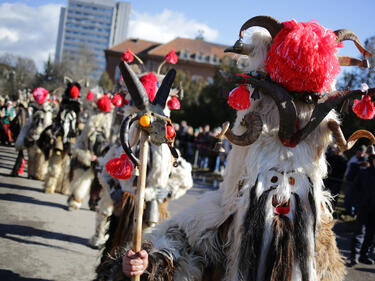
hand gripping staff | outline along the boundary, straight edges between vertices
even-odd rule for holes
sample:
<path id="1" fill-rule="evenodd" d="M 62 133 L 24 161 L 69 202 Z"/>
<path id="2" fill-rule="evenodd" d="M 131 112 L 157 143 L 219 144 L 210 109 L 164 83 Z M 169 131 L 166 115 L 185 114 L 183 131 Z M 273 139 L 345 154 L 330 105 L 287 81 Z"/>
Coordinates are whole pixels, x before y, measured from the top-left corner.
<path id="1" fill-rule="evenodd" d="M 133 251 L 138 253 L 141 249 L 142 233 L 142 223 L 147 166 L 147 159 L 149 146 L 148 141 L 156 145 L 167 144 L 174 158 L 178 159 L 178 154 L 174 146 L 174 140 L 176 135 L 170 118 L 166 117 L 163 111 L 171 88 L 177 72 L 173 68 L 167 73 L 160 86 L 152 103 L 150 101 L 145 89 L 135 73 L 126 62 L 121 62 L 119 66 L 125 83 L 134 104 L 139 111 L 124 118 L 121 125 L 120 134 L 121 145 L 131 161 L 139 172 L 137 183 L 136 200 L 134 223 L 135 226 L 133 236 Z M 140 151 L 139 160 L 130 148 L 137 143 L 140 138 Z M 134 136 L 129 144 L 129 132 L 131 126 L 136 126 Z M 135 276 L 131 279 L 135 281 L 140 281 L 140 276 Z"/>

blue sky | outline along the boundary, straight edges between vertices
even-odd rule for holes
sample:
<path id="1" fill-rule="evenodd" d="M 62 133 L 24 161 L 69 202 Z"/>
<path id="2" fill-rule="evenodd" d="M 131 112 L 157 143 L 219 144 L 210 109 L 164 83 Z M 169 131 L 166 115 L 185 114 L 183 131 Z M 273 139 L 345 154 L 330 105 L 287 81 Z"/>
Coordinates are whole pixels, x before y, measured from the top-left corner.
<path id="1" fill-rule="evenodd" d="M 326 27 L 334 30 L 344 28 L 350 29 L 356 33 L 362 42 L 369 37 L 375 35 L 375 0 L 339 0 L 317 0 L 313 1 L 281 0 L 256 1 L 250 0 L 225 1 L 197 0 L 174 1 L 160 0 L 130 0 L 132 7 L 131 23 L 133 27 L 130 35 L 142 38 L 162 42 L 176 36 L 191 37 L 197 34 L 198 28 L 205 30 L 204 35 L 208 41 L 226 44 L 233 44 L 237 38 L 240 26 L 248 19 L 257 15 L 270 15 L 281 21 L 293 19 L 300 21 L 316 20 Z M 46 15 L 47 19 L 37 16 L 34 20 L 34 24 L 50 21 L 51 33 L 47 36 L 48 54 L 53 53 L 57 33 L 52 31 L 53 25 L 58 23 L 58 7 L 66 4 L 67 0 L 28 0 L 16 1 L 0 1 L 0 14 L 5 6 L 2 4 L 10 4 L 10 8 L 17 7 L 22 4 L 27 14 L 27 7 L 37 13 L 40 8 L 46 6 L 54 13 Z M 359 53 L 351 42 L 347 42 L 339 54 L 358 57 Z M 0 16 L 0 40 L 0 52 L 9 51 L 1 44 L 2 34 L 8 23 Z M 22 40 L 18 40 L 21 45 L 16 48 L 8 44 L 8 49 L 20 52 L 23 48 L 28 49 L 27 45 L 22 46 Z M 159 28 L 151 31 L 150 24 Z M 36 25 L 35 34 L 39 32 Z M 41 60 L 42 55 L 35 58 Z M 47 26 L 45 33 L 48 33 Z M 14 38 L 14 42 L 18 41 Z"/>

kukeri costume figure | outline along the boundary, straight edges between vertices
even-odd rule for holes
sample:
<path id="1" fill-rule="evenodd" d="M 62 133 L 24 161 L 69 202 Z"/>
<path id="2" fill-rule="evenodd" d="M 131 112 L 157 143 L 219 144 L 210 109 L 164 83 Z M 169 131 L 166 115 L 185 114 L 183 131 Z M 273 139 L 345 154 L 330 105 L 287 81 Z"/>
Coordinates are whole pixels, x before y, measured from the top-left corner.
<path id="1" fill-rule="evenodd" d="M 69 169 L 65 167 L 70 163 L 71 148 L 74 144 L 79 131 L 78 130 L 79 116 L 81 109 L 81 105 L 79 99 L 80 90 L 81 88 L 80 83 L 68 81 L 57 115 L 53 120 L 53 124 L 46 129 L 41 136 L 38 142 L 39 147 L 42 149 L 47 157 L 49 156 L 48 170 L 48 174 L 45 180 L 44 186 L 45 192 L 49 193 L 60 192 L 66 194 L 70 193 L 67 187 L 70 186 L 67 172 Z"/>
<path id="2" fill-rule="evenodd" d="M 167 203 L 170 200 L 176 199 L 185 194 L 187 190 L 191 188 L 193 184 L 191 172 L 192 169 L 191 164 L 181 157 L 178 158 L 176 168 L 172 165 L 174 161 L 168 145 L 164 143 L 157 145 L 150 142 L 150 147 L 148 167 L 148 172 L 146 182 L 145 197 L 146 209 L 143 218 L 143 222 L 144 229 L 154 225 L 168 218 Z M 133 224 L 135 193 L 136 189 L 134 176 L 127 180 L 118 179 L 112 176 L 104 169 L 99 175 L 99 179 L 103 187 L 102 194 L 102 198 L 99 204 L 95 234 L 90 241 L 90 245 L 98 247 L 106 241 L 105 232 L 106 218 L 113 212 L 108 233 L 109 237 L 102 255 L 102 262 L 108 258 L 108 253 L 112 252 L 121 244 L 131 239 Z M 157 77 L 151 72 L 146 74 L 144 73 L 138 76 L 148 95 L 150 102 L 154 100 L 156 91 L 164 78 L 164 76 L 158 75 Z M 171 109 L 179 109 L 179 103 L 176 96 L 177 90 L 173 88 L 169 93 L 168 101 L 164 105 L 163 114 L 168 117 Z M 110 159 L 120 155 L 123 150 L 119 138 L 104 158 L 100 161 L 104 165 L 110 163 Z M 123 109 L 124 116 L 131 116 L 140 112 L 130 99 L 130 105 L 124 105 L 117 110 Z M 101 266 L 100 264 L 96 270 L 100 274 Z M 137 134 L 138 128 L 131 134 Z M 119 130 L 116 130 L 117 136 Z"/>
<path id="3" fill-rule="evenodd" d="M 97 164 L 98 158 L 102 156 L 105 150 L 108 145 L 110 134 L 112 119 L 111 109 L 112 109 L 110 98 L 105 93 L 96 102 L 97 106 L 90 115 L 82 132 L 77 139 L 72 155 L 71 166 L 72 179 L 71 184 L 71 194 L 68 200 L 68 205 L 73 209 L 80 209 L 83 200 L 89 193 L 91 185 L 95 177 L 95 173 L 94 169 Z"/>
<path id="4" fill-rule="evenodd" d="M 340 149 L 349 149 L 359 137 L 365 136 L 375 142 L 374 136 L 368 131 L 357 131 L 346 141 L 342 134 L 334 107 L 349 97 L 365 95 L 367 99 L 375 93 L 375 89 L 369 89 L 367 93 L 359 90 L 338 92 L 333 89 L 334 80 L 340 69 L 339 65 L 365 65 L 365 61 L 349 58 L 337 58 L 335 53 L 343 40 L 353 40 L 363 55 L 370 55 L 361 45 L 356 35 L 347 30 L 332 31 L 324 28 L 316 22 L 300 23 L 290 21 L 281 23 L 270 17 L 261 16 L 252 18 L 242 26 L 239 39 L 230 51 L 248 55 L 250 65 L 245 74 L 223 76 L 242 85 L 230 93 L 228 103 L 239 110 L 233 129 L 226 131 L 225 135 L 234 145 L 229 155 L 223 183 L 218 191 L 208 193 L 197 203 L 160 225 L 145 238 L 144 250 L 135 255 L 126 244 L 107 264 L 107 272 L 100 280 L 130 280 L 127 276 L 142 274 L 141 280 L 270 280 L 274 281 L 297 280 L 325 280 L 336 281 L 344 279 L 345 268 L 337 247 L 334 234 L 331 229 L 333 224 L 328 192 L 324 191 L 322 180 L 328 173 L 324 155 L 333 134 Z M 265 27 L 270 33 L 263 31 L 253 32 L 249 45 L 243 42 L 244 31 L 253 26 Z"/>
<path id="5" fill-rule="evenodd" d="M 17 151 L 21 151 L 27 148 L 28 158 L 28 177 L 39 180 L 44 180 L 45 177 L 48 171 L 48 161 L 42 150 L 38 147 L 37 142 L 44 129 L 51 125 L 53 116 L 52 113 L 52 109 L 48 101 L 49 93 L 45 88 L 35 88 L 32 93 L 35 101 L 35 106 L 32 115 L 27 119 L 26 123 L 22 128 L 17 138 L 15 146 Z M 25 116 L 27 112 L 23 112 Z"/>

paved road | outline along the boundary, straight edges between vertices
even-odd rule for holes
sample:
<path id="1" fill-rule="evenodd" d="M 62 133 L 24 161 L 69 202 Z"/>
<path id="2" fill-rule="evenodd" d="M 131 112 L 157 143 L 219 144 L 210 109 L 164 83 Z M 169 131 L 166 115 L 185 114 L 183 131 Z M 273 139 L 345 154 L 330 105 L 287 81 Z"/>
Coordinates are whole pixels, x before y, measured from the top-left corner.
<path id="1" fill-rule="evenodd" d="M 94 230 L 95 213 L 89 210 L 86 201 L 82 210 L 68 212 L 66 206 L 66 196 L 59 194 L 46 194 L 42 192 L 42 182 L 28 179 L 24 177 L 13 178 L 8 176 L 16 157 L 15 151 L 13 147 L 0 146 L 0 277 L 0 281 L 26 280 L 37 281 L 45 281 L 49 280 L 60 281 L 83 281 L 92 280 L 94 276 L 94 269 L 98 261 L 99 252 L 88 247 L 87 242 Z M 172 215 L 195 201 L 209 189 L 195 187 L 182 198 L 170 203 L 169 210 Z M 375 281 L 375 266 L 358 265 L 354 269 L 350 269 L 349 273 L 345 281 Z M 351 224 L 337 224 L 337 230 L 340 234 L 338 240 L 343 253 L 348 255 L 348 249 Z"/>

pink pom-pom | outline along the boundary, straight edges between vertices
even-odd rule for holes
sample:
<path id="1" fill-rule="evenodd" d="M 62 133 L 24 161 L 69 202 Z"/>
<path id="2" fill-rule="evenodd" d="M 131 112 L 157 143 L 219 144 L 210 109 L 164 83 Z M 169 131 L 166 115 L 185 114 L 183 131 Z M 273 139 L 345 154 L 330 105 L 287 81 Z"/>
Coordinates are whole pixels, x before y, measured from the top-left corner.
<path id="1" fill-rule="evenodd" d="M 178 56 L 176 54 L 174 49 L 172 49 L 165 57 L 166 62 L 172 64 L 176 64 L 178 61 Z"/>
<path id="2" fill-rule="evenodd" d="M 174 96 L 167 102 L 167 106 L 168 106 L 170 110 L 179 110 L 181 106 L 180 107 L 180 103 L 177 97 L 175 96 Z"/>
<path id="3" fill-rule="evenodd" d="M 355 114 L 360 118 L 365 119 L 372 119 L 375 115 L 375 108 L 374 104 L 371 100 L 371 98 L 369 95 L 365 95 L 361 100 L 354 100 L 354 103 L 352 109 Z"/>
<path id="4" fill-rule="evenodd" d="M 111 100 L 112 104 L 117 107 L 119 107 L 123 106 L 125 102 L 124 99 L 121 94 L 117 94 L 113 96 Z"/>
<path id="5" fill-rule="evenodd" d="M 106 113 L 110 111 L 111 109 L 111 101 L 107 95 L 103 95 L 97 102 L 97 106 L 102 112 L 106 112 Z"/>
<path id="6" fill-rule="evenodd" d="M 158 80 L 156 76 L 153 72 L 150 72 L 150 73 L 143 75 L 140 79 L 140 80 L 144 87 L 146 91 L 151 102 L 154 100 L 157 88 L 157 84 Z"/>
<path id="7" fill-rule="evenodd" d="M 131 49 L 127 49 L 127 51 L 126 51 L 122 54 L 121 59 L 122 60 L 128 63 L 131 63 L 134 59 L 134 57 L 131 51 L 129 50 Z"/>
<path id="8" fill-rule="evenodd" d="M 133 164 L 130 160 L 126 154 L 122 154 L 119 158 L 113 158 L 109 160 L 106 164 L 106 171 L 113 177 L 119 179 L 125 180 L 130 178 L 132 174 L 133 168 L 134 170 Z"/>
<path id="9" fill-rule="evenodd" d="M 240 86 L 234 89 L 229 93 L 229 97 L 227 103 L 233 108 L 237 110 L 244 110 L 249 108 L 250 106 L 250 93 L 245 84 L 241 84 Z"/>
<path id="10" fill-rule="evenodd" d="M 302 92 L 305 91 L 322 93 L 330 89 L 331 84 L 340 71 L 340 66 L 336 56 L 337 48 L 343 46 L 337 42 L 335 34 L 330 30 L 324 28 L 317 22 L 298 23 L 294 20 L 283 22 L 283 28 L 275 37 L 268 53 L 266 57 L 265 66 L 272 79 L 283 86 L 290 91 Z"/>
<path id="11" fill-rule="evenodd" d="M 79 88 L 75 85 L 74 84 L 70 90 L 70 96 L 73 98 L 78 98 L 80 93 L 80 92 Z"/>
<path id="12" fill-rule="evenodd" d="M 86 98 L 90 101 L 92 101 L 94 98 L 94 93 L 91 91 L 90 90 L 87 94 Z"/>
<path id="13" fill-rule="evenodd" d="M 47 98 L 47 97 L 49 93 L 45 88 L 35 88 L 32 93 L 33 96 L 36 102 L 40 105 L 44 103 Z"/>

